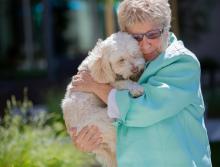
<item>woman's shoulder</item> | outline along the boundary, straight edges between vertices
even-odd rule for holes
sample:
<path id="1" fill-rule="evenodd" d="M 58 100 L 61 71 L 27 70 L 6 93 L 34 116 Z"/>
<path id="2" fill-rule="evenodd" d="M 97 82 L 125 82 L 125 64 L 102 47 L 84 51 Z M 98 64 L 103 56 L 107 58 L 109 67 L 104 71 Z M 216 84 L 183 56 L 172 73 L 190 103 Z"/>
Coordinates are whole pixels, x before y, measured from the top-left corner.
<path id="1" fill-rule="evenodd" d="M 165 51 L 163 55 L 163 60 L 165 64 L 168 63 L 188 63 L 197 64 L 199 67 L 200 65 L 199 61 L 195 54 L 184 46 L 183 42 L 179 40 L 174 40 Z"/>
<path id="2" fill-rule="evenodd" d="M 162 53 L 154 60 L 148 63 L 146 68 L 145 71 L 146 76 L 149 76 L 154 75 L 160 71 L 172 71 L 176 72 L 178 69 L 181 73 L 181 71 L 188 71 L 186 70 L 195 71 L 199 73 L 200 73 L 201 70 L 199 61 L 196 56 L 195 54 L 185 47 L 182 41 L 178 40 L 175 38 L 166 50 Z"/>
<path id="3" fill-rule="evenodd" d="M 199 61 L 198 60 L 194 53 L 189 50 L 183 45 L 182 41 L 175 41 L 168 47 L 164 53 L 163 53 L 156 59 L 149 64 L 147 69 L 147 73 L 151 73 L 152 75 L 157 73 L 160 71 L 164 71 L 175 72 L 179 71 L 181 74 L 183 70 L 184 72 L 188 70 L 200 73 L 201 70 Z"/>

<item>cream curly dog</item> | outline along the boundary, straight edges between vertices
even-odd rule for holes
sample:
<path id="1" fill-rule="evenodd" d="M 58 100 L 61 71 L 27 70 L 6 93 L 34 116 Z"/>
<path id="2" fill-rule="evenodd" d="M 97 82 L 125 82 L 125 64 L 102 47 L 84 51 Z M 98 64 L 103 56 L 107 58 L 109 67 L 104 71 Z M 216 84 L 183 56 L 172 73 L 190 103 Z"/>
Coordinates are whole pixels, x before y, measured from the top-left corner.
<path id="1" fill-rule="evenodd" d="M 85 70 L 89 70 L 94 80 L 100 83 L 109 83 L 118 89 L 129 89 L 131 96 L 139 96 L 144 92 L 143 88 L 133 81 L 129 80 L 129 78 L 137 78 L 144 67 L 145 62 L 142 54 L 139 48 L 138 44 L 131 36 L 126 33 L 122 32 L 117 33 L 113 34 L 104 41 L 99 40 L 93 50 L 89 53 L 88 57 L 84 60 L 78 68 L 79 71 Z M 67 87 L 65 97 L 62 102 L 62 107 L 65 123 L 68 131 L 70 134 L 70 127 L 77 127 L 78 132 L 82 128 L 87 125 L 96 125 L 100 130 L 103 135 L 103 142 L 97 150 L 93 151 L 96 155 L 97 159 L 103 166 L 110 167 L 116 167 L 116 157 L 115 153 L 116 139 L 115 128 L 112 124 L 112 120 L 108 117 L 106 105 L 97 97 L 93 94 L 89 93 L 77 92 L 71 92 L 71 82 Z"/>

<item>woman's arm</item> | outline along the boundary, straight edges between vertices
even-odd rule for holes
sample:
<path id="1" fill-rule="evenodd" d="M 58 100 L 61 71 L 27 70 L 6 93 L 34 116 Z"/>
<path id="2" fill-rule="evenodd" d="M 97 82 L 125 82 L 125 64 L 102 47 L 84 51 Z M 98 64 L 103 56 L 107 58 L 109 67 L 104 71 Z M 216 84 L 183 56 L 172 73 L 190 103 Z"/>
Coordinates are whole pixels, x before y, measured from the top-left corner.
<path id="1" fill-rule="evenodd" d="M 108 96 L 110 92 L 113 88 L 113 87 L 108 84 L 97 84 L 96 89 L 94 89 L 93 93 L 94 91 L 94 95 L 95 94 L 105 103 L 107 104 L 108 100 Z"/>
<path id="2" fill-rule="evenodd" d="M 98 96 L 101 100 L 107 104 L 109 92 L 110 92 L 112 88 L 113 87 L 107 84 L 102 84 L 95 82 L 87 71 L 83 71 L 72 77 L 73 78 L 72 83 L 72 91 L 80 91 L 93 93 Z M 90 127 L 86 126 L 77 134 L 77 130 L 76 128 L 72 128 L 72 138 L 73 142 L 77 149 L 78 149 L 85 152 L 90 152 L 98 148 L 102 141 L 101 133 L 98 128 L 99 127 L 93 126 Z"/>
<path id="3" fill-rule="evenodd" d="M 72 84 L 73 87 L 72 88 L 73 91 L 80 91 L 93 93 L 99 97 L 103 102 L 107 104 L 108 98 L 108 96 L 110 92 L 113 88 L 110 84 L 106 84 L 100 83 L 95 82 L 91 76 L 88 71 L 83 71 L 73 77 Z"/>
<path id="4" fill-rule="evenodd" d="M 162 62 L 155 63 L 149 67 L 148 65 L 148 70 L 143 74 L 141 79 L 139 80 L 140 84 L 144 87 L 145 91 L 144 95 L 137 98 L 132 98 L 127 90 L 121 90 L 116 91 L 115 100 L 119 109 L 120 113 L 120 118 L 121 119 L 117 120 L 126 126 L 135 127 L 145 127 L 150 126 L 159 122 L 163 120 L 168 119 L 174 116 L 179 112 L 183 111 L 184 108 L 190 105 L 201 107 L 202 113 L 203 109 L 203 106 L 201 98 L 200 87 L 200 68 L 198 62 L 191 56 L 183 54 L 177 57 L 170 58 L 170 60 L 165 61 L 166 66 L 162 66 Z M 157 69 L 159 65 L 160 69 L 155 72 L 151 69 Z"/>

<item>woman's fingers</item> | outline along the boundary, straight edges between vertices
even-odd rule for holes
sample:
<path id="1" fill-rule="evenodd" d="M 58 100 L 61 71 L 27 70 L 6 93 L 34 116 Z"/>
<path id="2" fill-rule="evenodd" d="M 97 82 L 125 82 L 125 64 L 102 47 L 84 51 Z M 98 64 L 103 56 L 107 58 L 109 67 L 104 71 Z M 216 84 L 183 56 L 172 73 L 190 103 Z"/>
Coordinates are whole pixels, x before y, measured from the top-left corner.
<path id="1" fill-rule="evenodd" d="M 100 132 L 95 132 L 97 133 L 93 135 L 89 140 L 89 141 L 91 144 L 96 142 L 97 140 L 102 139 L 101 134 Z"/>
<path id="2" fill-rule="evenodd" d="M 77 79 L 73 81 L 71 82 L 73 83 L 71 83 L 73 87 L 76 86 L 80 86 L 83 82 L 83 80 L 81 79 Z"/>
<path id="3" fill-rule="evenodd" d="M 80 143 L 80 142 L 84 141 L 84 138 L 86 134 L 87 134 L 89 129 L 88 130 L 88 126 L 87 126 L 83 128 L 79 133 L 76 138 L 76 143 Z"/>
<path id="4" fill-rule="evenodd" d="M 84 149 L 88 152 L 90 152 L 98 148 L 102 141 L 103 140 L 99 138 L 99 140 L 98 138 L 95 142 L 91 142 L 91 144 L 88 144 L 86 148 L 85 146 L 86 149 Z"/>
<path id="5" fill-rule="evenodd" d="M 97 127 L 95 126 L 91 126 L 89 130 L 88 129 L 87 134 L 84 139 L 85 141 L 89 141 L 90 139 L 95 138 L 98 134 L 99 132 Z"/>
<path id="6" fill-rule="evenodd" d="M 80 74 L 76 74 L 78 75 L 74 75 L 72 78 L 72 81 L 74 81 L 82 78 Z"/>
<path id="7" fill-rule="evenodd" d="M 91 78 L 91 76 L 89 72 L 88 71 L 84 71 L 82 74 L 82 77 L 85 78 Z"/>
<path id="8" fill-rule="evenodd" d="M 98 147 L 102 141 L 102 139 L 101 134 L 99 130 L 96 126 L 92 126 L 90 127 L 86 126 L 79 132 L 77 136 L 76 135 L 76 131 L 75 129 L 71 130 L 73 131 L 72 135 L 72 139 L 73 139 L 75 145 L 79 150 L 88 152 L 92 151 Z"/>
<path id="9" fill-rule="evenodd" d="M 84 143 L 82 143 L 82 149 L 85 151 L 90 152 L 97 148 L 98 148 L 102 141 L 102 138 L 100 136 L 102 135 L 99 133 L 95 133 L 97 134 L 93 134 L 92 138 L 90 135 L 90 139 L 89 137 L 84 141 Z M 87 140 L 89 138 L 88 142 Z"/>
<path id="10" fill-rule="evenodd" d="M 94 126 L 89 127 L 85 128 L 85 130 L 83 129 L 84 130 L 81 135 L 80 133 L 77 138 L 77 142 L 79 143 L 79 142 L 83 145 L 91 144 L 91 140 L 94 139 L 98 138 L 100 134 L 98 131 L 98 128 Z"/>
<path id="11" fill-rule="evenodd" d="M 97 148 L 98 148 L 98 147 L 102 142 L 102 138 L 98 138 L 94 143 L 89 146 L 91 146 L 90 149 L 91 151 Z"/>
<path id="12" fill-rule="evenodd" d="M 97 88 L 97 84 L 96 81 L 94 81 L 92 77 L 88 71 L 81 71 L 80 73 L 74 76 L 73 76 L 71 84 L 71 86 L 70 90 L 74 92 L 75 91 L 80 91 L 85 92 L 92 93 L 96 92 Z"/>
<path id="13" fill-rule="evenodd" d="M 70 130 L 72 134 L 71 135 L 72 139 L 75 140 L 76 139 L 77 129 L 76 127 L 72 127 Z"/>
<path id="14" fill-rule="evenodd" d="M 82 71 L 73 77 L 75 79 L 73 80 L 78 79 L 79 79 L 79 78 L 83 80 L 91 80 L 92 78 L 89 72 L 87 71 Z"/>
<path id="15" fill-rule="evenodd" d="M 86 74 L 78 74 L 80 75 L 76 75 L 72 77 L 72 81 L 71 84 L 72 82 L 72 86 L 81 85 L 90 81 L 90 79 L 88 75 Z"/>

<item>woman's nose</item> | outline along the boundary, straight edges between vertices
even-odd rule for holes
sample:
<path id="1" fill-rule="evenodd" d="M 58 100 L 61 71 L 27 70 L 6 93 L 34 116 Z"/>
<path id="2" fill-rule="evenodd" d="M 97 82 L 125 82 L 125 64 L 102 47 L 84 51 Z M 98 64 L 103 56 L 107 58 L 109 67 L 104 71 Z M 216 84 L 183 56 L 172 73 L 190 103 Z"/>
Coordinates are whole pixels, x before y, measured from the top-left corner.
<path id="1" fill-rule="evenodd" d="M 151 46 L 151 44 L 145 35 L 143 39 L 141 42 L 139 42 L 140 49 L 143 51 L 144 51 L 148 50 Z"/>
<path id="2" fill-rule="evenodd" d="M 139 42 L 139 46 L 142 47 L 150 46 L 150 43 L 146 36 L 144 36 L 142 41 Z"/>

